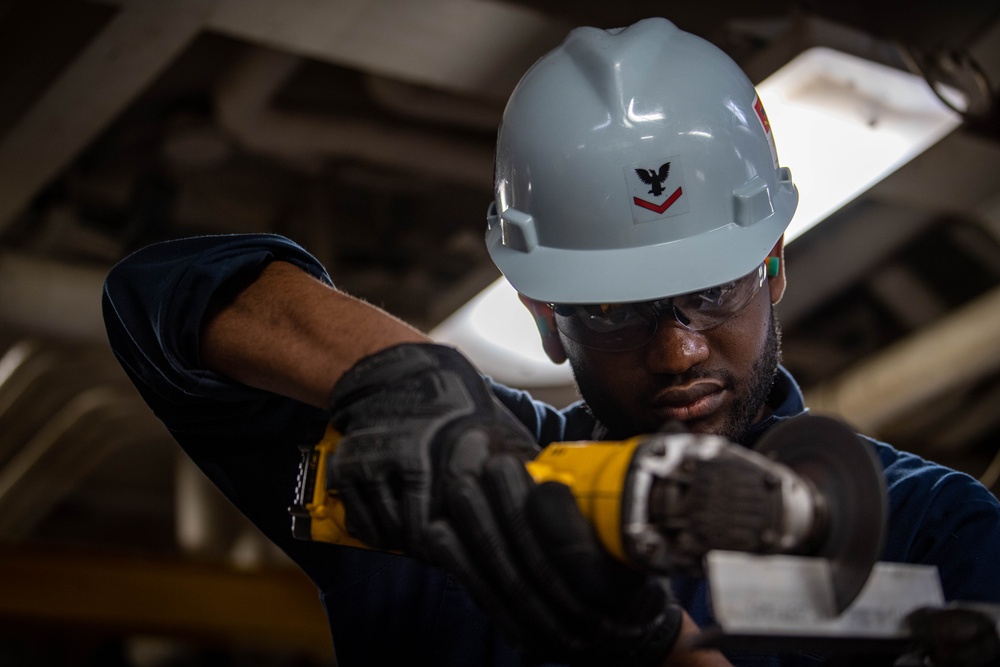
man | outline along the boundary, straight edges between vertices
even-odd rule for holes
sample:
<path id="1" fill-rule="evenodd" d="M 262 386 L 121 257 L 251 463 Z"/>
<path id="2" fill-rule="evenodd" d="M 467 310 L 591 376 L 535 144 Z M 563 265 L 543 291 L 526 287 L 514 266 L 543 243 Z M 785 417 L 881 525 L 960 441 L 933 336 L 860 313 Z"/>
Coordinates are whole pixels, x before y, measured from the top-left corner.
<path id="1" fill-rule="evenodd" d="M 498 137 L 495 194 L 486 238 L 491 255 L 536 318 L 546 352 L 555 362 L 570 361 L 584 401 L 560 411 L 480 377 L 456 351 L 436 345 L 404 323 L 333 288 L 322 266 L 286 238 L 262 235 L 185 239 L 147 248 L 116 266 L 105 285 L 105 315 L 112 347 L 139 390 L 189 454 L 239 508 L 306 571 L 322 592 L 340 664 L 524 664 L 538 660 L 580 664 L 725 664 L 719 653 L 685 650 L 683 640 L 712 620 L 703 580 L 637 574 L 603 554 L 562 484 L 533 484 L 521 463 L 551 441 L 619 438 L 657 430 L 667 420 L 751 446 L 770 426 L 804 411 L 798 387 L 778 365 L 779 337 L 773 307 L 785 290 L 782 237 L 798 202 L 789 171 L 779 166 L 767 118 L 750 82 L 722 51 L 658 18 L 618 31 L 579 29 L 527 73 L 511 99 Z M 937 564 L 948 599 L 1000 601 L 994 564 L 1000 556 L 1000 505 L 971 478 L 873 442 L 889 483 L 890 522 L 884 560 Z M 377 552 L 293 539 L 287 512 L 299 464 L 297 446 L 317 443 L 329 421 L 343 435 L 333 469 L 352 533 Z M 816 664 L 816 656 L 725 656 L 737 664 Z"/>

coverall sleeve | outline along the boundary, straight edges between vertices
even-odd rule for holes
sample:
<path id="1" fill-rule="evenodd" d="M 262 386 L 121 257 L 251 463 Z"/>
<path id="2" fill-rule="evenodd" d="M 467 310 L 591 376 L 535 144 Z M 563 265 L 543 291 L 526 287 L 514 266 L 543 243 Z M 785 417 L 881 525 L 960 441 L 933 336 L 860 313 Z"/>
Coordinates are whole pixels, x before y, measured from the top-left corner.
<path id="1" fill-rule="evenodd" d="M 235 235 L 191 238 L 152 245 L 124 259 L 108 274 L 103 295 L 104 316 L 109 340 L 126 373 L 181 446 L 226 496 L 316 583 L 327 614 L 339 665 L 421 664 L 514 666 L 521 661 L 464 591 L 445 571 L 404 556 L 292 538 L 287 508 L 293 497 L 301 457 L 297 446 L 317 442 L 327 423 L 326 411 L 291 399 L 242 385 L 202 367 L 198 343 L 203 322 L 215 303 L 247 285 L 270 261 L 289 261 L 330 285 L 330 278 L 318 261 L 293 242 L 275 235 Z"/>
<path id="2" fill-rule="evenodd" d="M 200 359 L 199 332 L 212 304 L 248 283 L 272 260 L 291 262 L 330 285 L 330 278 L 320 263 L 306 251 L 291 241 L 277 235 L 255 234 L 194 237 L 155 244 L 133 253 L 113 268 L 106 279 L 102 305 L 109 341 L 118 360 L 154 411 L 173 432 L 210 429 L 211 413 L 196 408 L 207 401 L 236 404 L 260 399 L 261 392 L 231 381 L 203 367 Z M 219 416 L 228 432 L 232 432 L 232 415 L 220 409 Z"/>

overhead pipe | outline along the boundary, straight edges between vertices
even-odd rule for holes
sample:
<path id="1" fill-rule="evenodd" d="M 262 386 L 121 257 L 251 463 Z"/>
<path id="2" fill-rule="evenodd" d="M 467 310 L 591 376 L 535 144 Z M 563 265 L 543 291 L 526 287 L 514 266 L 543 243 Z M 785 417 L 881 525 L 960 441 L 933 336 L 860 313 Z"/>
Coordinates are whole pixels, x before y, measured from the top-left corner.
<path id="1" fill-rule="evenodd" d="M 9 542 L 26 538 L 57 504 L 73 492 L 106 456 L 125 445 L 173 444 L 168 432 L 127 382 L 108 350 L 103 347 L 55 344 L 36 339 L 20 339 L 0 354 L 0 540 Z M 243 569 L 287 562 L 190 462 L 178 452 L 181 462 L 175 472 L 176 534 L 180 548 L 190 556 L 224 558 Z"/>
<path id="2" fill-rule="evenodd" d="M 107 340 L 100 306 L 104 280 L 108 269 L 73 264 L 19 253 L 0 253 L 0 321 L 6 329 L 47 335 L 63 339 L 103 342 Z"/>
<path id="3" fill-rule="evenodd" d="M 145 415 L 144 405 L 138 396 L 119 387 L 97 386 L 82 391 L 52 415 L 46 422 L 0 470 L 0 536 L 7 542 L 23 539 L 54 507 L 74 490 L 90 472 L 96 468 L 108 454 L 129 443 L 148 441 L 150 420 Z"/>
<path id="4" fill-rule="evenodd" d="M 366 90 L 380 107 L 387 109 L 401 116 L 473 129 L 486 132 L 495 133 L 501 121 L 503 110 L 502 104 L 440 93 L 431 89 L 373 75 L 368 75 L 364 81 Z"/>
<path id="5" fill-rule="evenodd" d="M 440 133 L 402 128 L 386 123 L 341 116 L 280 110 L 270 105 L 273 97 L 301 63 L 299 56 L 254 47 L 218 86 L 214 97 L 219 125 L 234 137 L 247 149 L 294 162 L 334 156 L 351 157 L 395 169 L 487 189 L 492 187 L 492 148 L 456 139 Z M 400 177 L 387 173 L 387 179 Z"/>
<path id="6" fill-rule="evenodd" d="M 996 373 L 1000 368 L 1000 289 L 995 288 L 941 320 L 902 340 L 840 375 L 805 391 L 807 402 L 813 412 L 839 415 L 863 432 L 875 433 L 894 420 L 938 397 L 946 395 Z"/>
<path id="7" fill-rule="evenodd" d="M 10 346 L 0 358 L 0 467 L 72 397 L 89 388 L 98 385 L 128 386 L 124 375 L 107 349 L 91 346 L 61 346 L 39 340 L 23 339 Z"/>
<path id="8" fill-rule="evenodd" d="M 77 487 L 88 472 L 97 466 L 105 455 L 127 442 L 167 437 L 165 429 L 129 386 L 106 348 L 80 345 L 59 345 L 35 339 L 22 339 L 9 346 L 0 357 L 0 536 L 7 541 L 25 537 L 53 507 Z"/>

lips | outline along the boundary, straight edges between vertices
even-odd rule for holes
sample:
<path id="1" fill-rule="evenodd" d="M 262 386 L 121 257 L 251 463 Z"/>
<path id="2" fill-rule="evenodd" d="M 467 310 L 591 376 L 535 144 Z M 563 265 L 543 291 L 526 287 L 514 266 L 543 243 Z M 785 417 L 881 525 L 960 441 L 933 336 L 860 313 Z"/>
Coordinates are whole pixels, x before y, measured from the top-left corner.
<path id="1" fill-rule="evenodd" d="M 675 420 L 687 422 L 706 418 L 720 408 L 724 398 L 724 386 L 715 382 L 707 382 L 701 381 L 681 387 L 674 387 L 661 391 L 654 399 L 654 407 L 664 420 Z"/>

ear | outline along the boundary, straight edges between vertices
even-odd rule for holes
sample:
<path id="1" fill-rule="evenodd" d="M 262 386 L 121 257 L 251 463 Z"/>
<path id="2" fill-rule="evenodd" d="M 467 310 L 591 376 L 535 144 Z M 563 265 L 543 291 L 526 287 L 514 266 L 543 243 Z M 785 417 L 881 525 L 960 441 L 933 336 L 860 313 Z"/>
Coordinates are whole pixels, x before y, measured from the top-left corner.
<path id="1" fill-rule="evenodd" d="M 777 260 L 777 270 L 774 275 L 768 274 L 768 285 L 770 292 L 770 297 L 772 304 L 777 304 L 783 296 L 786 285 L 786 281 L 785 266 L 783 252 L 784 237 L 782 236 L 777 242 L 768 255 L 768 261 L 771 262 L 773 258 Z"/>
<path id="2" fill-rule="evenodd" d="M 554 322 L 554 313 L 551 306 L 535 300 L 518 293 L 519 298 L 532 315 L 539 332 L 544 351 L 553 363 L 560 364 L 566 361 L 567 357 Z"/>

